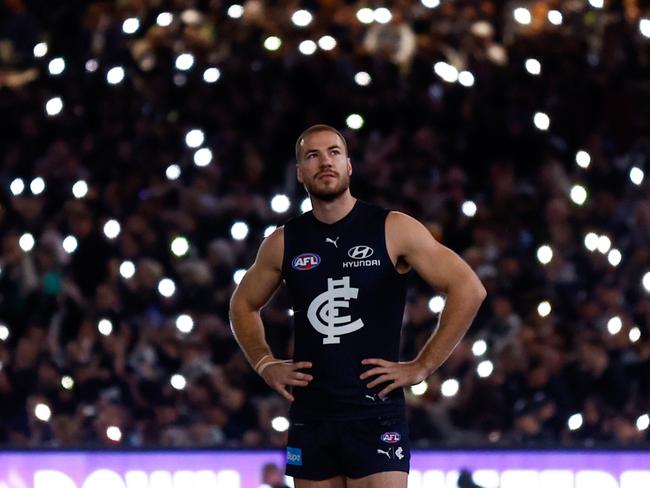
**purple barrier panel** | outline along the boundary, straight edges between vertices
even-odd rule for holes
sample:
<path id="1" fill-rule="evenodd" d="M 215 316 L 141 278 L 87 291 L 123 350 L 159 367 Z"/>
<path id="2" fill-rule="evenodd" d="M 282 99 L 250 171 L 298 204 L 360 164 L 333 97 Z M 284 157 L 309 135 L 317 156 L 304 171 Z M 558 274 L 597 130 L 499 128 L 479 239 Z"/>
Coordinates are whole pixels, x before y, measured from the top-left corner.
<path id="1" fill-rule="evenodd" d="M 261 468 L 267 461 L 283 466 L 284 454 L 277 451 L 226 451 L 204 452 L 179 451 L 171 452 L 0 452 L 0 488 L 259 488 L 261 481 Z M 611 452 L 593 451 L 414 451 L 412 458 L 409 488 L 456 488 L 459 469 L 466 468 L 473 472 L 475 482 L 484 488 L 650 488 L 650 452 L 615 451 Z"/>

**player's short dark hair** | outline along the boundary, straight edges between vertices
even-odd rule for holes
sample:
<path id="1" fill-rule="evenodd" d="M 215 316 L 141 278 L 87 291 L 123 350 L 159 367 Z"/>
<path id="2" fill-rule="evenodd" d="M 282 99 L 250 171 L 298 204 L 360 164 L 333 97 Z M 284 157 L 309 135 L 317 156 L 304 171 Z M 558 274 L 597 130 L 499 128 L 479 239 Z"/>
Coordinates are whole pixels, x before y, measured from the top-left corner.
<path id="1" fill-rule="evenodd" d="M 331 126 L 323 124 L 317 124 L 308 128 L 300 134 L 296 142 L 295 147 L 295 151 L 296 161 L 300 163 L 300 152 L 301 142 L 307 135 L 318 132 L 323 132 L 325 131 L 332 132 L 338 135 L 342 142 L 346 157 L 347 157 L 348 153 L 347 142 L 346 140 L 339 130 Z"/>

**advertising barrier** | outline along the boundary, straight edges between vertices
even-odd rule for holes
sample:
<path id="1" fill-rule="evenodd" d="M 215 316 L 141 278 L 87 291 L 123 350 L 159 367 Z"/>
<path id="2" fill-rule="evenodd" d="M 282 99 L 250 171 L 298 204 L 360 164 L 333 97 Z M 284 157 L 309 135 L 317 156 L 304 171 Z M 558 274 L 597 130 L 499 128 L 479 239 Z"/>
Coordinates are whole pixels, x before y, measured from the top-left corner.
<path id="1" fill-rule="evenodd" d="M 267 463 L 284 464 L 284 453 L 276 451 L 152 451 L 148 452 L 98 451 L 8 451 L 0 453 L 0 488 L 262 488 L 261 469 Z M 460 469 L 472 471 L 475 483 L 484 488 L 650 488 L 650 452 L 638 451 L 455 451 L 413 451 L 408 488 L 456 488 Z M 287 485 L 293 486 L 291 478 L 287 478 Z"/>

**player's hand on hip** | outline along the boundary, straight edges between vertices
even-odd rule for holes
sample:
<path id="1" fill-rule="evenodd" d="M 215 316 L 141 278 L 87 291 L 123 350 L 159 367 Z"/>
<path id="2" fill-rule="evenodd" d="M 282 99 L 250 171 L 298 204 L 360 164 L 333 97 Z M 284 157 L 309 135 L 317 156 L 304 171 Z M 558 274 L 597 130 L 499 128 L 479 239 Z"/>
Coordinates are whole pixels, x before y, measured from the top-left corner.
<path id="1" fill-rule="evenodd" d="M 298 370 L 312 367 L 312 363 L 304 361 L 294 363 L 290 362 L 281 362 L 270 364 L 264 369 L 261 375 L 268 385 L 279 393 L 285 398 L 290 401 L 294 401 L 294 397 L 290 392 L 291 387 L 303 387 L 308 385 L 314 377 L 312 375 L 298 371 Z"/>
<path id="2" fill-rule="evenodd" d="M 375 366 L 360 375 L 360 379 L 364 380 L 371 377 L 375 377 L 371 382 L 367 384 L 368 389 L 384 383 L 390 383 L 378 393 L 379 398 L 384 398 L 393 390 L 406 386 L 417 384 L 426 379 L 429 374 L 427 370 L 421 364 L 416 361 L 400 362 L 393 362 L 378 358 L 371 358 L 362 360 L 362 365 Z"/>

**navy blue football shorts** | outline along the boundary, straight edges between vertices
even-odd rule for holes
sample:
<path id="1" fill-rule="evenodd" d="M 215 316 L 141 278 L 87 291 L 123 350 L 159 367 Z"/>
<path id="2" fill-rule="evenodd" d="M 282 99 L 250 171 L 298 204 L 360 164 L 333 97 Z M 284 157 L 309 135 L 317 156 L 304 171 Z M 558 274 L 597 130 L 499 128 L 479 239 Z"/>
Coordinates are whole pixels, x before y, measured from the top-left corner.
<path id="1" fill-rule="evenodd" d="M 410 456 L 407 421 L 404 415 L 392 415 L 372 419 L 354 420 L 319 420 L 291 422 L 288 435 L 286 467 L 286 474 L 295 478 L 310 480 L 323 480 L 342 475 L 351 478 L 360 478 L 376 473 L 390 471 L 398 471 L 409 472 Z"/>

